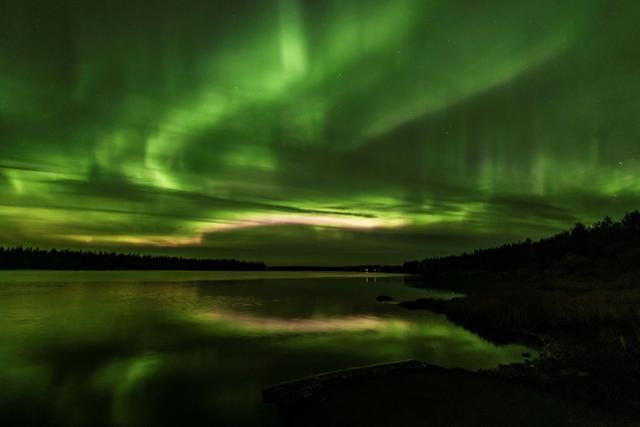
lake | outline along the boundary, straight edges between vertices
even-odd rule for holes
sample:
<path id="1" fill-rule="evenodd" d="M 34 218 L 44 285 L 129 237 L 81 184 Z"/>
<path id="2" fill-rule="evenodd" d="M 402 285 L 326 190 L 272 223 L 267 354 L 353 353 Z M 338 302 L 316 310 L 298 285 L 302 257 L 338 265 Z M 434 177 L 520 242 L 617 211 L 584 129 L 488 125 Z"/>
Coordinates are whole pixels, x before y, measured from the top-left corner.
<path id="1" fill-rule="evenodd" d="M 275 406 L 262 404 L 261 390 L 277 383 L 327 371 L 376 363 L 415 359 L 447 367 L 460 367 L 474 370 L 523 361 L 522 353 L 530 350 L 520 345 L 497 346 L 433 313 L 407 311 L 392 303 L 377 303 L 377 295 L 391 295 L 396 301 L 427 297 L 450 298 L 455 294 L 407 287 L 405 276 L 380 274 L 287 272 L 81 272 L 5 271 L 0 274 L 0 425 L 77 426 L 280 425 Z"/>

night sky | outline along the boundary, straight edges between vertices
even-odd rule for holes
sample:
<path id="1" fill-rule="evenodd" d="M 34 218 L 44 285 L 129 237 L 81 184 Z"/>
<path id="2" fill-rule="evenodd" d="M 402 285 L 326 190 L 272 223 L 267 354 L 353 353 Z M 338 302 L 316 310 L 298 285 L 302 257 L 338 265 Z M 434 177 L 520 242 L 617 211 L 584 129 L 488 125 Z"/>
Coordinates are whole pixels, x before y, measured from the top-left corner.
<path id="1" fill-rule="evenodd" d="M 0 0 L 0 245 L 84 248 L 262 260 L 271 264 L 315 264 L 394 263 L 552 234 L 580 221 L 588 223 L 606 215 L 616 216 L 640 206 L 640 4 L 634 0 L 440 1 L 418 0 L 108 1 Z"/>

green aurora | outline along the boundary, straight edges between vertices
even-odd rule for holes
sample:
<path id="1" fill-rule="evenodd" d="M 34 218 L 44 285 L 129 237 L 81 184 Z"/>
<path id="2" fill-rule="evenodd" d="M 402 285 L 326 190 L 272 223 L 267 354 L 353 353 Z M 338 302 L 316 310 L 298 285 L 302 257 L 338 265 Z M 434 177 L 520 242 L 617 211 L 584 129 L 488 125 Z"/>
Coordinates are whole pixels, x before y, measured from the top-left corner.
<path id="1" fill-rule="evenodd" d="M 409 0 L 310 0 L 178 1 L 0 0 L 0 245 L 85 248 L 263 260 L 271 264 L 313 264 L 394 263 L 553 233 L 579 221 L 587 222 L 640 207 L 640 3 L 632 0 L 451 1 Z"/>

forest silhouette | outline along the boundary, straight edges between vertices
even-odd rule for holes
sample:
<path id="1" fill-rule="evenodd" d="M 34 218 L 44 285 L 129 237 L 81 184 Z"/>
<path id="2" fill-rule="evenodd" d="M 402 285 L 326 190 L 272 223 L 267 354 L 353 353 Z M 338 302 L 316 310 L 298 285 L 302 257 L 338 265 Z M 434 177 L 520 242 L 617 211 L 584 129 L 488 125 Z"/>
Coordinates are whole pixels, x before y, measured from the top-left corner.
<path id="1" fill-rule="evenodd" d="M 428 275 L 462 272 L 528 272 L 532 271 L 574 275 L 585 277 L 610 277 L 640 269 L 640 211 L 636 210 L 625 214 L 619 222 L 608 216 L 588 227 L 579 222 L 569 230 L 535 242 L 530 239 L 493 248 L 475 250 L 471 253 L 405 262 L 403 268 L 406 272 Z"/>
<path id="2" fill-rule="evenodd" d="M 108 252 L 77 251 L 69 250 L 44 250 L 36 248 L 25 248 L 21 247 L 9 248 L 0 247 L 0 269 L 37 269 L 60 270 L 221 270 L 242 271 L 246 270 L 259 271 L 266 270 L 267 266 L 261 262 L 248 262 L 231 259 L 208 259 L 145 255 Z"/>

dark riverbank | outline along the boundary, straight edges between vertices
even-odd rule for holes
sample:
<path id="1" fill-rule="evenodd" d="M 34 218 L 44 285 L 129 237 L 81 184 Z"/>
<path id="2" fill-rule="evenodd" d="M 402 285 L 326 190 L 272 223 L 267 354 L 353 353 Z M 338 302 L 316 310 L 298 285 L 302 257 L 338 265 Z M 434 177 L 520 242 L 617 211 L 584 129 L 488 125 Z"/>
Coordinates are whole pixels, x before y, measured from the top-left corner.
<path id="1" fill-rule="evenodd" d="M 270 389 L 264 393 L 266 401 L 277 404 L 285 424 L 293 426 L 379 425 L 434 426 L 465 425 L 508 425 L 541 426 L 588 425 L 601 426 L 640 425 L 640 386 L 638 342 L 633 324 L 637 311 L 639 293 L 633 290 L 588 288 L 588 283 L 575 284 L 581 291 L 538 289 L 517 292 L 504 290 L 505 283 L 501 282 L 494 287 L 449 300 L 426 298 L 398 303 L 402 308 L 437 312 L 494 343 L 522 342 L 539 350 L 540 356 L 532 360 L 477 372 L 458 369 L 447 369 L 415 362 L 349 370 L 317 376 Z M 406 279 L 415 283 L 416 277 Z"/>
<path id="2" fill-rule="evenodd" d="M 591 426 L 630 426 L 635 425 L 631 418 L 623 414 L 612 414 L 579 401 L 565 399 L 539 388 L 525 386 L 516 381 L 486 372 L 472 372 L 461 369 L 446 369 L 414 361 L 361 368 L 316 376 L 266 390 L 263 394 L 266 402 L 277 404 L 285 426 L 432 426 L 564 426 L 568 425 Z"/>
<path id="3" fill-rule="evenodd" d="M 590 226 L 576 224 L 572 229 L 535 242 L 530 240 L 484 249 L 465 254 L 405 263 L 405 268 L 419 275 L 407 279 L 408 285 L 423 288 L 440 288 L 462 293 L 466 296 L 445 301 L 427 299 L 401 302 L 401 306 L 408 309 L 424 309 L 444 314 L 451 320 L 494 342 L 521 341 L 539 347 L 542 356 L 531 364 L 502 367 L 497 374 L 515 378 L 524 383 L 552 390 L 572 399 L 578 399 L 616 411 L 632 413 L 640 418 L 640 344 L 640 211 L 632 211 L 616 222 L 608 217 Z"/>
<path id="4" fill-rule="evenodd" d="M 512 275 L 475 272 L 464 274 L 441 275 L 438 281 L 423 279 L 422 285 L 413 278 L 413 285 L 444 288 L 466 292 L 466 296 L 447 300 L 421 299 L 398 303 L 404 308 L 413 310 L 422 309 L 445 314 L 447 318 L 491 341 L 499 343 L 519 341 L 535 347 L 541 351 L 540 357 L 530 363 L 505 366 L 493 371 L 493 375 L 514 380 L 524 385 L 554 393 L 570 400 L 580 401 L 613 413 L 623 413 L 640 418 L 640 352 L 640 289 L 629 285 L 631 276 L 627 275 L 624 281 L 599 281 L 567 275 L 563 277 L 556 276 L 548 280 L 521 281 L 522 273 Z"/>

